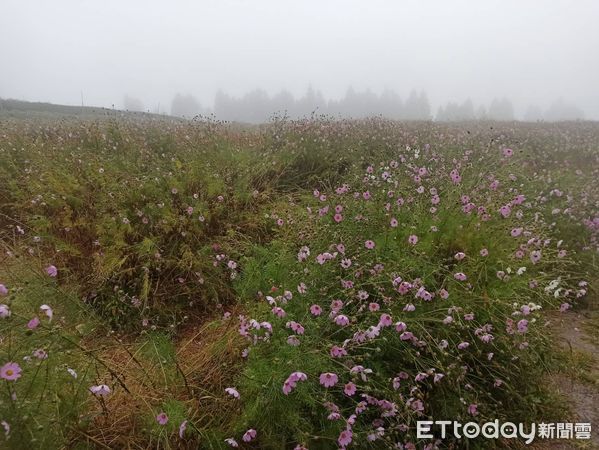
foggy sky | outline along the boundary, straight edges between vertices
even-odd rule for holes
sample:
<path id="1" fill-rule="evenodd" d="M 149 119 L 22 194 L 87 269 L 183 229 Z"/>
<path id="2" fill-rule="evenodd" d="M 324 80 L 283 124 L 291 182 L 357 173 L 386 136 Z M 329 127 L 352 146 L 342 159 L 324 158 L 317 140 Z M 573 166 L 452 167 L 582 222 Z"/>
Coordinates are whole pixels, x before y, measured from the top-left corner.
<path id="1" fill-rule="evenodd" d="M 141 99 L 147 109 L 168 110 L 175 93 L 192 94 L 209 108 L 219 87 L 235 97 L 259 87 L 273 94 L 284 88 L 301 97 L 310 84 L 332 100 L 343 96 L 349 86 L 378 92 L 390 87 L 405 98 L 412 89 L 425 90 L 434 109 L 449 101 L 461 102 L 470 97 L 475 104 L 489 104 L 494 97 L 509 97 L 520 116 L 531 103 L 544 108 L 560 97 L 581 107 L 588 118 L 599 119 L 599 1 L 589 0 L 437 0 L 402 1 L 364 0 L 218 0 L 206 1 L 163 0 L 0 0 L 0 97 L 70 104 L 82 104 L 100 106 L 122 106 L 125 94 Z"/>

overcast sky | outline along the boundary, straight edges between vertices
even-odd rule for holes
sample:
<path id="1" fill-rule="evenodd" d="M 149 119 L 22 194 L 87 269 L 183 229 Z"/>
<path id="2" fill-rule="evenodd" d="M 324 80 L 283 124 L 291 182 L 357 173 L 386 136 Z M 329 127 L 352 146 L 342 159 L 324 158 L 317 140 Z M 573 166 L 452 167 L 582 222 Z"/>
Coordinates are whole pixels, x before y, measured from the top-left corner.
<path id="1" fill-rule="evenodd" d="M 210 106 L 219 87 L 236 96 L 259 86 L 273 93 L 285 87 L 297 96 L 303 94 L 310 84 L 329 98 L 342 97 L 349 86 L 379 92 L 385 88 L 395 89 L 404 99 L 412 88 L 426 90 L 435 111 L 439 104 L 471 98 L 476 104 L 489 102 L 494 97 L 509 96 L 519 114 L 531 103 L 545 107 L 559 96 L 578 105 L 589 118 L 599 119 L 599 0 L 395 0 L 294 0 L 168 0 L 0 0 L 0 97 L 81 105 L 82 92 L 85 105 L 122 106 L 124 93 L 139 98 L 152 110 L 159 103 L 167 109 L 175 92 L 194 94 L 205 106 Z"/>

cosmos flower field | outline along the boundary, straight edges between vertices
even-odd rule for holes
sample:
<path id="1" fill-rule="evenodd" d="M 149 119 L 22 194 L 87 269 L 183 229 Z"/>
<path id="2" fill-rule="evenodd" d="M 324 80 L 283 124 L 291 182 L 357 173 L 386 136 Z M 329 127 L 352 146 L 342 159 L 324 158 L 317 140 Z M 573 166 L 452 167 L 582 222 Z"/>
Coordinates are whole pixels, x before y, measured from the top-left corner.
<path id="1" fill-rule="evenodd" d="M 463 442 L 416 439 L 415 422 L 422 419 L 526 422 L 568 419 L 572 411 L 542 380 L 562 362 L 547 316 L 570 314 L 596 294 L 599 215 L 599 128 L 595 123 L 400 123 L 386 120 L 338 121 L 321 118 L 248 127 L 212 122 L 125 119 L 89 121 L 3 121 L 0 130 L 0 448 L 211 448 L 320 449 L 353 448 L 463 448 Z M 468 448 L 489 448 L 489 441 L 472 440 Z"/>

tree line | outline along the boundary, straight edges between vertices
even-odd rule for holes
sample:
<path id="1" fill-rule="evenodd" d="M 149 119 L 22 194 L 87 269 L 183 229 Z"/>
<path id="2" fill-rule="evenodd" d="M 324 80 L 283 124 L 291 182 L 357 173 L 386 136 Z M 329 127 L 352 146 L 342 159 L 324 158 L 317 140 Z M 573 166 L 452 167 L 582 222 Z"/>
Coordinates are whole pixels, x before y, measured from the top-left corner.
<path id="1" fill-rule="evenodd" d="M 170 104 L 170 115 L 189 118 L 212 115 L 221 120 L 251 123 L 261 123 L 269 121 L 274 115 L 288 117 L 293 119 L 320 115 L 345 118 L 360 118 L 378 116 L 396 120 L 415 120 L 460 121 L 482 120 L 511 121 L 516 119 L 511 101 L 505 97 L 492 100 L 488 106 L 480 105 L 476 107 L 470 99 L 462 103 L 449 102 L 442 106 L 433 114 L 427 94 L 423 91 L 412 90 L 404 100 L 395 91 L 387 89 L 378 94 L 370 90 L 358 91 L 350 87 L 343 98 L 336 100 L 325 98 L 321 92 L 310 87 L 303 96 L 296 99 L 289 91 L 283 90 L 271 96 L 264 89 L 255 89 L 239 97 L 234 97 L 220 90 L 216 93 L 213 108 L 205 107 L 191 94 L 176 94 Z M 528 121 L 555 121 L 584 119 L 584 113 L 577 106 L 562 99 L 558 99 L 545 110 L 533 105 L 528 108 L 521 119 Z M 125 110 L 144 111 L 141 100 L 126 95 L 124 101 Z M 154 109 L 156 113 L 167 112 Z"/>

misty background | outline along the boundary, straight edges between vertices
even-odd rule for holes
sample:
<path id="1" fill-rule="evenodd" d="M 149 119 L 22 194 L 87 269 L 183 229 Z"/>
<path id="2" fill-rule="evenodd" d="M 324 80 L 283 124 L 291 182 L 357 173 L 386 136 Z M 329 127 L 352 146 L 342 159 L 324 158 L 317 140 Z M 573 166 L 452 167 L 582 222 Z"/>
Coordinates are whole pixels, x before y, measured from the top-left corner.
<path id="1" fill-rule="evenodd" d="M 530 120 L 599 119 L 599 2 L 590 0 L 568 1 L 515 0 L 451 1 L 254 0 L 174 1 L 0 0 L 0 97 L 74 105 L 111 107 L 186 116 L 214 113 L 219 119 L 259 122 L 267 120 L 273 113 L 286 111 L 291 118 L 313 113 L 357 117 L 380 114 L 395 119 L 469 120 L 473 119 Z"/>

